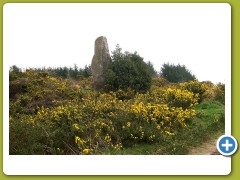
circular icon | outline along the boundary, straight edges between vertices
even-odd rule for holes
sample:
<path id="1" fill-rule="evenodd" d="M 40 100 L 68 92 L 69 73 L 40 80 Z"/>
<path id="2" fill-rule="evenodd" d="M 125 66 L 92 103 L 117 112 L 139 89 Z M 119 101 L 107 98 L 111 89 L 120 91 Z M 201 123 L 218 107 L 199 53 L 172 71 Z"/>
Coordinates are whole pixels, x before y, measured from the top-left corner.
<path id="1" fill-rule="evenodd" d="M 233 155 L 236 151 L 238 147 L 238 144 L 236 139 L 232 136 L 222 135 L 224 136 L 221 136 L 218 140 L 216 146 L 217 144 L 217 148 L 220 153 L 225 156 L 229 156 Z"/>

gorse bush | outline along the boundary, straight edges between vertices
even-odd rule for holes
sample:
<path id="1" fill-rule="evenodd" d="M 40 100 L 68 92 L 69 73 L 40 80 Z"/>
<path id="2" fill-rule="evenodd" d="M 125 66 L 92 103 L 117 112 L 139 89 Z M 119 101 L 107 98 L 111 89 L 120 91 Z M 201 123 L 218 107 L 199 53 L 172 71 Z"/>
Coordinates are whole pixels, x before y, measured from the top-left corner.
<path id="1" fill-rule="evenodd" d="M 170 82 L 176 83 L 180 82 L 184 82 L 194 80 L 197 78 L 183 65 L 179 65 L 181 64 L 176 65 L 167 63 L 168 64 L 164 63 L 161 69 L 161 75 Z"/>
<path id="2" fill-rule="evenodd" d="M 60 75 L 56 75 L 57 71 L 49 69 L 31 69 L 24 72 L 15 66 L 10 68 L 9 87 L 10 98 L 9 111 L 9 146 L 10 154 L 57 154 L 61 155 L 70 154 L 117 154 L 124 149 L 137 147 L 138 145 L 145 144 L 150 145 L 159 143 L 162 149 L 154 154 L 167 154 L 188 153 L 184 143 L 187 137 L 191 138 L 198 137 L 199 133 L 206 133 L 209 127 L 214 131 L 214 127 L 222 127 L 224 120 L 224 113 L 223 106 L 225 95 L 225 88 L 224 84 L 215 85 L 211 83 L 199 82 L 197 80 L 179 83 L 171 83 L 162 76 L 158 78 L 151 63 L 145 63 L 142 57 L 135 53 L 122 53 L 121 49 L 118 45 L 112 56 L 113 60 L 105 74 L 105 92 L 98 91 L 93 89 L 93 79 L 90 75 L 87 66 L 85 75 L 78 77 L 79 71 L 77 67 L 71 70 L 67 69 L 63 69 L 59 71 Z M 206 122 L 200 117 L 208 118 L 207 127 L 201 127 Z M 220 101 L 218 102 L 210 103 L 210 99 Z M 204 114 L 204 110 L 209 111 L 208 114 Z M 201 125 L 194 127 L 193 125 L 198 123 Z M 199 127 L 201 132 L 197 132 Z M 201 102 L 207 99 L 207 102 Z"/>
<path id="3" fill-rule="evenodd" d="M 56 78 L 51 77 L 46 73 L 37 73 L 31 70 L 27 70 L 26 72 L 22 73 L 20 77 L 10 81 L 9 87 L 10 95 L 10 100 L 14 101 L 10 105 L 10 111 L 15 112 L 27 114 L 31 114 L 35 112 L 37 107 L 42 106 L 48 107 L 55 106 L 58 100 L 64 100 L 71 99 L 74 89 L 68 89 L 70 82 L 69 80 L 64 81 Z"/>
<path id="4" fill-rule="evenodd" d="M 133 53 L 129 53 L 129 52 L 122 53 L 122 49 L 117 45 L 116 49 L 112 52 L 112 61 L 109 66 L 107 71 L 104 73 L 105 85 L 105 89 L 108 90 L 115 90 L 119 89 L 126 90 L 130 88 L 139 92 L 144 92 L 150 89 L 152 76 L 156 74 L 153 67 L 151 63 L 146 63 L 144 62 L 142 57 L 137 54 L 137 52 Z"/>
<path id="5" fill-rule="evenodd" d="M 50 150 L 46 151 L 47 154 L 58 151 L 64 154 L 81 154 L 88 149 L 92 154 L 101 153 L 102 148 L 117 150 L 123 146 L 130 146 L 134 143 L 152 143 L 161 140 L 162 136 L 175 136 L 174 132 L 181 127 L 187 127 L 187 121 L 191 120 L 195 115 L 195 110 L 191 108 L 187 109 L 183 109 L 182 107 L 171 107 L 166 104 L 161 104 L 149 103 L 145 104 L 136 100 L 135 102 L 118 100 L 114 92 L 106 94 L 101 94 L 98 96 L 93 97 L 91 96 L 83 98 L 81 102 L 71 101 L 64 103 L 64 105 L 48 108 L 42 107 L 38 109 L 36 114 L 28 116 L 24 124 L 40 130 L 39 132 L 43 133 L 42 137 L 47 139 L 43 142 L 38 142 L 41 146 L 41 147 L 45 145 Z M 11 125 L 10 128 L 15 129 L 16 127 Z"/>
<path id="6" fill-rule="evenodd" d="M 214 89 L 215 97 L 213 98 L 217 101 L 222 102 L 220 103 L 225 104 L 225 84 L 219 83 L 218 83 L 216 87 Z"/>
<path id="7" fill-rule="evenodd" d="M 180 107 L 183 109 L 191 108 L 198 104 L 199 96 L 198 94 L 194 94 L 193 92 L 176 88 L 177 87 L 166 87 L 162 88 L 154 87 L 156 88 L 152 88 L 151 90 L 144 94 L 138 94 L 134 97 L 140 102 L 145 102 L 147 103 L 154 102 L 158 104 L 162 104 L 162 103 L 166 104 L 170 107 Z"/>
<path id="8" fill-rule="evenodd" d="M 163 87 L 166 86 L 170 84 L 169 81 L 164 78 L 160 76 L 161 77 L 153 77 L 152 80 L 152 87 L 157 87 L 155 86 L 159 87 Z"/>
<path id="9" fill-rule="evenodd" d="M 10 99 L 10 154 L 103 154 L 109 151 L 116 152 L 125 147 L 129 147 L 137 143 L 155 143 L 161 141 L 167 137 L 174 137 L 180 129 L 186 129 L 196 115 L 195 108 L 199 97 L 192 92 L 185 89 L 181 89 L 176 86 L 162 86 L 162 83 L 157 83 L 148 91 L 144 93 L 136 92 L 130 88 L 129 91 L 120 89 L 106 93 L 101 93 L 96 91 L 91 88 L 92 78 L 87 78 L 83 79 L 78 82 L 52 77 L 47 73 L 39 72 L 30 71 L 22 72 L 10 81 L 10 87 L 15 86 L 24 87 L 18 91 L 14 90 Z M 165 82 L 162 80 L 157 80 L 154 82 Z M 22 140 L 18 141 L 20 135 Z"/>
<path id="10" fill-rule="evenodd" d="M 195 95 L 196 93 L 199 98 L 198 103 L 201 103 L 206 95 L 206 94 L 208 87 L 206 83 L 197 81 L 196 79 L 195 81 L 191 81 L 182 83 L 180 83 L 180 87 L 183 89 L 187 90 L 194 93 Z"/>
<path id="11" fill-rule="evenodd" d="M 168 88 L 166 92 L 167 93 L 164 93 L 166 97 L 165 101 L 172 107 L 182 107 L 184 109 L 190 108 L 198 104 L 199 97 L 198 94 L 194 94 L 193 92 L 185 90 L 176 89 Z"/>

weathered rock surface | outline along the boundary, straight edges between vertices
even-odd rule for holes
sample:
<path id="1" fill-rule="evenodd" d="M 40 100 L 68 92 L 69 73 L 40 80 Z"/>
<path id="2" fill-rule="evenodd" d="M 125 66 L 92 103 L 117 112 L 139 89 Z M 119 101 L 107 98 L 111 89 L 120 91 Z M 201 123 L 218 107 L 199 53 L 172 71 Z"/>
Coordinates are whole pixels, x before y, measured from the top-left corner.
<path id="1" fill-rule="evenodd" d="M 109 52 L 108 45 L 106 37 L 102 36 L 100 36 L 95 40 L 95 44 L 94 55 L 92 59 L 91 68 L 91 72 L 92 72 L 94 88 L 99 89 L 103 87 L 104 83 L 104 79 L 103 74 L 106 69 L 111 61 L 110 53 Z"/>

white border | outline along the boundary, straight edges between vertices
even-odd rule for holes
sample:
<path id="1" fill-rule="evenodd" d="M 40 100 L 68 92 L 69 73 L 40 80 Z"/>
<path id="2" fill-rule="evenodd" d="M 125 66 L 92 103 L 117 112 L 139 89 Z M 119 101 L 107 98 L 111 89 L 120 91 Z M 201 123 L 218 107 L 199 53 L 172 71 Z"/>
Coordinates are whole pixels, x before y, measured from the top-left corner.
<path id="1" fill-rule="evenodd" d="M 27 156 L 9 155 L 9 71 L 8 62 L 4 61 L 3 64 L 3 117 L 3 132 L 4 136 L 3 147 L 3 170 L 5 174 L 10 175 L 228 175 L 231 171 L 231 158 L 218 155 L 176 155 L 172 156 L 154 155 L 120 155 L 104 156 L 106 155 L 98 156 L 99 155 L 91 156 L 56 156 L 39 156 L 31 155 Z M 225 122 L 226 126 L 225 131 L 227 135 L 231 135 L 231 57 L 228 58 L 229 62 L 227 68 L 228 75 L 225 83 L 226 87 L 226 106 L 225 111 L 226 115 Z M 226 10 L 231 14 L 231 7 L 225 3 L 220 3 L 226 6 Z M 3 54 L 4 52 L 4 44 L 6 43 L 3 38 Z M 231 53 L 231 42 L 229 46 Z M 227 24 L 227 26 L 231 26 L 231 24 Z M 3 55 L 3 61 L 4 59 L 4 53 Z"/>
<path id="2" fill-rule="evenodd" d="M 231 159 L 220 155 L 163 155 L 123 155 L 95 155 L 91 156 L 85 155 L 79 156 L 75 155 L 51 156 L 31 156 L 27 155 L 25 156 L 8 156 L 4 160 L 4 173 L 10 175 L 86 175 L 204 175 L 225 175 L 230 173 L 231 169 Z"/>

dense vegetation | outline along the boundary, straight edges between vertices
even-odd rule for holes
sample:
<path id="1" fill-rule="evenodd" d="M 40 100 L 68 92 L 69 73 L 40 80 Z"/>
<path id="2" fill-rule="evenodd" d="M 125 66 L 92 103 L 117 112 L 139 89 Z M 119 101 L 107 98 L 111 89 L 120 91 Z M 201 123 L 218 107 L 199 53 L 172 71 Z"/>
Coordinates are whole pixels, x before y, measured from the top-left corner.
<path id="1" fill-rule="evenodd" d="M 172 83 L 160 76 L 152 76 L 149 68 L 145 75 L 149 73 L 151 78 L 149 79 L 144 79 L 145 84 L 134 89 L 137 79 L 133 81 L 134 86 L 127 86 L 127 78 L 123 80 L 123 84 L 112 84 L 113 89 L 105 92 L 100 92 L 93 89 L 92 82 L 92 77 L 88 74 L 75 79 L 71 76 L 67 67 L 68 75 L 64 76 L 53 73 L 56 70 L 46 69 L 31 69 L 23 71 L 15 66 L 10 69 L 9 85 L 10 91 L 9 119 L 10 123 L 10 154 L 187 154 L 190 147 L 202 142 L 217 132 L 224 132 L 224 110 L 225 88 L 224 84 L 215 85 L 210 82 L 200 82 L 196 80 L 178 83 Z M 142 63 L 142 59 L 139 55 L 134 54 L 121 53 L 120 55 L 126 56 L 126 64 L 122 63 L 118 63 L 121 67 L 136 66 L 132 61 L 136 60 L 141 68 L 146 68 L 151 67 Z M 117 70 L 112 72 L 117 76 L 121 76 Z M 134 68 L 128 71 L 135 73 Z M 117 63 L 118 59 L 113 61 Z M 79 69 L 75 72 L 81 72 Z M 114 70 L 115 63 L 112 67 Z"/>
<path id="2" fill-rule="evenodd" d="M 112 60 L 107 70 L 104 75 L 105 82 L 105 90 L 111 90 L 115 91 L 118 89 L 126 90 L 130 88 L 131 89 L 140 92 L 145 92 L 150 89 L 152 78 L 156 73 L 151 63 L 150 62 L 146 63 L 144 62 L 142 57 L 136 52 L 132 53 L 127 52 L 123 53 L 121 48 L 117 45 L 115 50 L 112 53 Z"/>
<path id="3" fill-rule="evenodd" d="M 176 65 L 167 63 L 168 64 L 164 63 L 161 69 L 161 75 L 170 82 L 178 83 L 179 82 L 184 82 L 194 80 L 197 78 L 183 65 L 179 65 L 181 64 Z"/>

